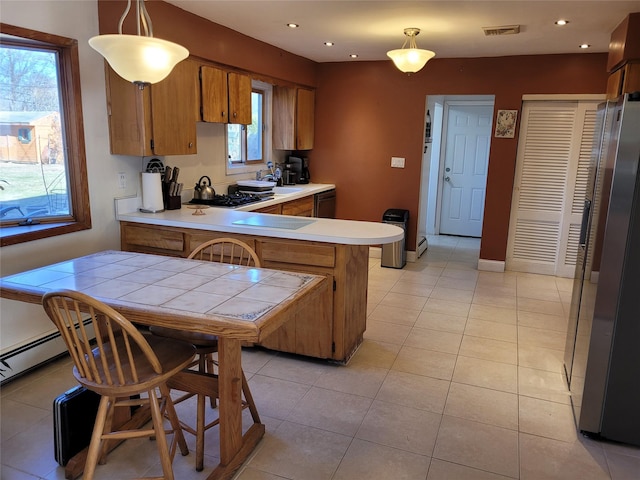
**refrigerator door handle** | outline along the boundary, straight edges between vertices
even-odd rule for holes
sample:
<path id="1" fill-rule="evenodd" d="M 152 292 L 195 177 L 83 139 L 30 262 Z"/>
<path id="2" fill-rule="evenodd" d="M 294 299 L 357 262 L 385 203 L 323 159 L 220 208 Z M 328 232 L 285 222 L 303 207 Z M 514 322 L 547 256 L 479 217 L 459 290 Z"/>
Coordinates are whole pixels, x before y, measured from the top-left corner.
<path id="1" fill-rule="evenodd" d="M 586 246 L 586 242 L 587 230 L 589 222 L 589 218 L 592 201 L 587 198 L 584 203 L 583 213 L 580 234 L 579 241 L 579 245 L 582 247 Z"/>

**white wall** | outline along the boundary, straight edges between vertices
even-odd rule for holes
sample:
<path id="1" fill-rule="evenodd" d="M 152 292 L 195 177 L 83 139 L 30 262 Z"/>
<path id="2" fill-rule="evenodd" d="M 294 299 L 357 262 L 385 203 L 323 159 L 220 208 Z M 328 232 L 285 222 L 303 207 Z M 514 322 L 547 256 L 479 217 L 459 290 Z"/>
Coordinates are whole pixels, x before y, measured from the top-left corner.
<path id="1" fill-rule="evenodd" d="M 1 274 L 6 275 L 103 249 L 119 248 L 119 230 L 114 215 L 113 197 L 117 194 L 116 173 L 125 170 L 131 177 L 139 164 L 129 158 L 111 156 L 109 152 L 103 62 L 100 56 L 90 48 L 87 42 L 98 30 L 97 4 L 93 1 L 24 1 L 2 0 L 2 22 L 57 35 L 78 39 L 88 178 L 93 228 L 89 230 L 21 244 L 3 247 L 0 251 Z M 0 333 L 2 352 L 10 345 L 19 344 L 52 330 L 52 326 L 41 309 L 12 301 L 0 300 Z"/>

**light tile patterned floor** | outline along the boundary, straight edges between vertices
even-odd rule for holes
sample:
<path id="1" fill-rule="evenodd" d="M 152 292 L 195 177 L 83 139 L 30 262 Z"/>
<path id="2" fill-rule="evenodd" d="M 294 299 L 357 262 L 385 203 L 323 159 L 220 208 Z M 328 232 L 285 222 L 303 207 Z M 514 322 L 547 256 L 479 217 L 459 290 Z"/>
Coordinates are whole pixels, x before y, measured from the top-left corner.
<path id="1" fill-rule="evenodd" d="M 370 261 L 368 319 L 364 342 L 347 367 L 253 348 L 243 351 L 243 365 L 268 433 L 235 478 L 239 480 L 354 480 L 563 479 L 640 480 L 640 448 L 588 440 L 576 432 L 567 391 L 561 375 L 567 312 L 571 294 L 571 280 L 530 274 L 477 272 L 476 267 L 479 249 L 479 240 L 431 236 L 428 250 L 416 263 L 408 263 L 403 270 L 381 268 L 379 259 Z M 69 359 L 63 359 L 4 386 L 1 392 L 2 480 L 64 479 L 63 471 L 54 460 L 51 404 L 56 395 L 74 386 Z M 153 442 L 129 440 L 109 456 L 107 465 L 98 467 L 97 479 L 120 479 L 135 475 L 160 473 Z M 204 479 L 217 462 L 216 456 L 205 457 L 205 472 L 195 472 L 192 454 L 173 461 L 177 480 Z M 179 406 L 179 415 L 188 421 L 194 419 L 194 405 L 186 402 Z M 205 444 L 211 452 L 218 448 L 217 430 L 208 431 Z M 191 448 L 195 447 L 193 437 L 187 436 Z"/>

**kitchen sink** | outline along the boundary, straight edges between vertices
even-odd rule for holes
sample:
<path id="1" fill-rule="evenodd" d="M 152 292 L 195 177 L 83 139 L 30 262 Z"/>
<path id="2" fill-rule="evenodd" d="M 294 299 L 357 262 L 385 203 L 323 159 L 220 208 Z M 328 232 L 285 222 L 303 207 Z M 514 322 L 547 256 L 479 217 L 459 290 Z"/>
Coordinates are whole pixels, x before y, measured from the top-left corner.
<path id="1" fill-rule="evenodd" d="M 275 186 L 277 187 L 273 187 L 273 193 L 276 195 L 287 195 L 296 193 L 300 192 L 304 189 L 299 187 L 279 186 Z"/>

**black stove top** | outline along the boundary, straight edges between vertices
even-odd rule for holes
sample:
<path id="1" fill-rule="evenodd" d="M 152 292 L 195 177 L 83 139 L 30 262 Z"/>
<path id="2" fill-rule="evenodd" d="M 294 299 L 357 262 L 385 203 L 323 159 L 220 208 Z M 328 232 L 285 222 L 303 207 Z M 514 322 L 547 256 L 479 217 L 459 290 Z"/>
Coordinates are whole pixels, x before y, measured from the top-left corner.
<path id="1" fill-rule="evenodd" d="M 229 208 L 233 208 L 245 205 L 247 204 L 259 202 L 271 198 L 270 196 L 259 195 L 247 193 L 238 192 L 228 195 L 220 195 L 216 194 L 213 199 L 203 200 L 192 199 L 189 203 L 191 204 L 212 206 Z"/>

